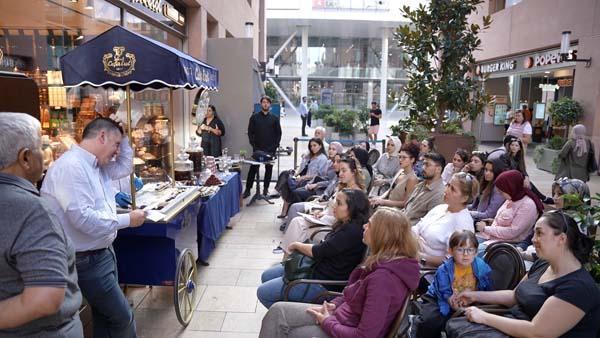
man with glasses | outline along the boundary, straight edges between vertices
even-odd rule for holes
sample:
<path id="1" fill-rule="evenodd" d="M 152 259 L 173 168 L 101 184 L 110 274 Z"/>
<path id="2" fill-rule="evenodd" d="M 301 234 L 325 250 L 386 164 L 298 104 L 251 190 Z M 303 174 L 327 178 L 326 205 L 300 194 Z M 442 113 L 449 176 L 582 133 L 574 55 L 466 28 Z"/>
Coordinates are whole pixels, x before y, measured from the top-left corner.
<path id="1" fill-rule="evenodd" d="M 403 210 L 410 222 L 413 226 L 432 209 L 443 202 L 444 185 L 441 178 L 441 174 L 446 163 L 445 159 L 442 155 L 435 153 L 428 153 L 423 155 L 424 159 L 424 164 L 423 176 L 424 180 L 417 185 L 407 200 L 405 208 Z"/>

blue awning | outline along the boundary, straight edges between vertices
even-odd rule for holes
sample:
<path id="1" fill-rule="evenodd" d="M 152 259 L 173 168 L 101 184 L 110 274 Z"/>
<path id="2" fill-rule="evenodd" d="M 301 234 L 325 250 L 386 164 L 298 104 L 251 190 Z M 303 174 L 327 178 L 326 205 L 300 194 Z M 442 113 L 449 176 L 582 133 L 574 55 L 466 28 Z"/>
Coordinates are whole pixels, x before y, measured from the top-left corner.
<path id="1" fill-rule="evenodd" d="M 78 47 L 61 57 L 60 62 L 64 86 L 71 87 L 85 85 L 100 87 L 118 88 L 129 85 L 132 90 L 137 91 L 149 88 L 159 89 L 164 88 L 201 88 L 215 91 L 218 87 L 218 70 L 214 67 L 200 61 L 176 49 L 159 42 L 135 33 L 120 26 L 114 27 Z"/>

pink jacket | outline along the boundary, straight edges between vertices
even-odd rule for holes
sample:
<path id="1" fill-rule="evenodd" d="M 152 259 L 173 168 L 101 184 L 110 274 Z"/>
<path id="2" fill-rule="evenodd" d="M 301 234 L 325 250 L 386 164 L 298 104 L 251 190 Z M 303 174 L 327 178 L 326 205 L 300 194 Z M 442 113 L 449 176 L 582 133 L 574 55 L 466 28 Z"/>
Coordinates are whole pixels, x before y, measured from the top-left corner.
<path id="1" fill-rule="evenodd" d="M 499 209 L 491 226 L 486 226 L 483 232 L 478 236 L 491 240 L 502 240 L 514 242 L 519 242 L 525 240 L 530 233 L 537 219 L 538 215 L 535 202 L 528 196 L 524 196 L 521 200 L 515 201 L 506 200 Z"/>

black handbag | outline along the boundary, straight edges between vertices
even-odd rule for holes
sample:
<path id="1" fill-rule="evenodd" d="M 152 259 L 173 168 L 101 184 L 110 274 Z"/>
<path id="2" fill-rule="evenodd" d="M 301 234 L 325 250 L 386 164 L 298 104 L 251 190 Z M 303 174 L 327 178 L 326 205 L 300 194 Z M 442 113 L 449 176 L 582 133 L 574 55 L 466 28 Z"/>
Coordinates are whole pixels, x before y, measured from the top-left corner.
<path id="1" fill-rule="evenodd" d="M 592 144 L 591 145 L 591 141 L 588 141 L 588 163 L 587 167 L 588 173 L 593 173 L 597 171 L 598 169 L 598 163 L 596 160 L 595 155 L 595 151 Z"/>
<path id="2" fill-rule="evenodd" d="M 476 323 L 471 322 L 465 317 L 457 317 L 449 320 L 446 325 L 445 331 L 448 338 L 476 338 L 480 337 L 493 338 L 508 338 L 511 337 L 505 334 L 500 331 L 488 326 Z"/>
<path id="3" fill-rule="evenodd" d="M 286 283 L 296 280 L 301 279 L 310 279 L 313 277 L 314 269 L 316 262 L 314 259 L 301 253 L 297 251 L 293 251 L 288 257 L 282 264 L 284 268 L 283 281 Z"/>

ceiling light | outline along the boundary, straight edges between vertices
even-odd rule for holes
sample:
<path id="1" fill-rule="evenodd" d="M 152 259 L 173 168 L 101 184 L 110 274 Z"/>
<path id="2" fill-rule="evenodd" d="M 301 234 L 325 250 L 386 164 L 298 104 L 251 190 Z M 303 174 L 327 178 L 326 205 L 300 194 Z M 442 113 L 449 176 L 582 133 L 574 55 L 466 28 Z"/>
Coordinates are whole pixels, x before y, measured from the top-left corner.
<path id="1" fill-rule="evenodd" d="M 93 10 L 94 8 L 94 0 L 87 0 L 86 4 L 85 9 L 89 10 Z"/>
<path id="2" fill-rule="evenodd" d="M 76 41 L 84 39 L 84 37 L 82 34 L 80 35 L 75 39 Z"/>
<path id="3" fill-rule="evenodd" d="M 543 73 L 547 74 L 550 74 L 550 71 L 546 71 Z"/>

